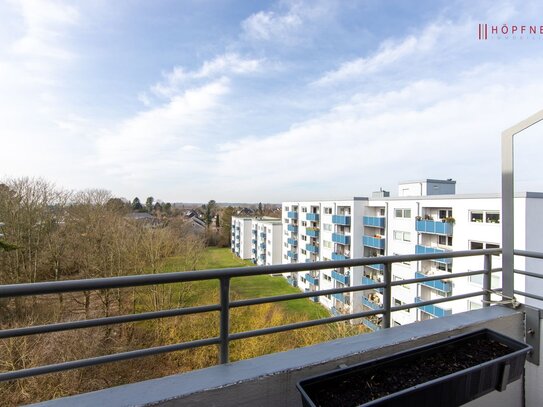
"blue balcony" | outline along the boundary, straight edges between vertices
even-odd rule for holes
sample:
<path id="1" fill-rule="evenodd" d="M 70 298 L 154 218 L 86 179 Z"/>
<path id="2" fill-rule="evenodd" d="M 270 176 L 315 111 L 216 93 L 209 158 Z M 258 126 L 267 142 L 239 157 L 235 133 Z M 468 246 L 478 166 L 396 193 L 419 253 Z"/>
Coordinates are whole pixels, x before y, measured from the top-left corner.
<path id="1" fill-rule="evenodd" d="M 265 260 L 266 256 L 264 253 L 259 256 L 259 257 L 261 260 Z"/>
<path id="2" fill-rule="evenodd" d="M 368 319 L 364 318 L 363 320 L 362 318 L 362 324 L 368 328 L 372 331 L 374 331 L 374 332 L 381 329 L 381 326 L 376 324 L 372 322 Z"/>
<path id="3" fill-rule="evenodd" d="M 342 274 L 338 272 L 335 270 L 334 269 L 331 273 L 331 277 L 336 280 L 340 282 L 345 285 L 349 285 L 350 283 L 350 275 L 346 274 Z"/>
<path id="4" fill-rule="evenodd" d="M 338 254 L 340 253 L 333 252 L 332 255 L 332 260 L 345 260 L 349 259 L 349 257 L 343 254 Z"/>
<path id="5" fill-rule="evenodd" d="M 315 228 L 306 228 L 306 235 L 317 238 L 319 237 L 319 229 Z"/>
<path id="6" fill-rule="evenodd" d="M 383 308 L 378 304 L 377 304 L 370 300 L 366 297 L 362 297 L 362 304 L 365 306 L 374 310 L 378 310 Z"/>
<path id="7" fill-rule="evenodd" d="M 375 248 L 380 249 L 384 249 L 385 247 L 385 239 L 383 238 L 378 238 L 370 236 L 363 236 L 363 245 L 367 247 Z"/>
<path id="8" fill-rule="evenodd" d="M 265 249 L 266 247 L 266 243 L 262 243 L 258 246 L 262 249 Z"/>
<path id="9" fill-rule="evenodd" d="M 452 291 L 452 283 L 443 281 L 444 280 L 436 280 L 432 281 L 420 282 L 419 284 L 438 290 L 445 293 L 451 293 Z M 421 278 L 428 277 L 427 275 L 420 273 L 416 272 L 418 273 L 415 273 L 415 278 Z"/>
<path id="10" fill-rule="evenodd" d="M 252 239 L 252 243 L 255 244 L 257 243 L 257 240 L 256 239 Z"/>
<path id="11" fill-rule="evenodd" d="M 343 303 L 346 303 L 346 298 L 344 294 L 342 293 L 335 293 L 337 294 L 332 294 L 332 297 L 339 301 Z"/>
<path id="12" fill-rule="evenodd" d="M 374 280 L 370 278 L 363 276 L 362 279 L 362 284 L 365 285 L 372 285 L 377 284 L 377 281 Z M 383 294 L 384 290 L 384 288 L 375 288 L 375 290 L 382 294 Z"/>
<path id="13" fill-rule="evenodd" d="M 295 246 L 297 246 L 298 242 L 297 239 L 289 238 L 287 240 L 288 245 L 289 244 Z"/>
<path id="14" fill-rule="evenodd" d="M 236 243 L 236 247 L 239 248 L 240 247 L 240 243 Z"/>
<path id="15" fill-rule="evenodd" d="M 317 254 L 319 250 L 318 246 L 317 246 L 310 244 L 306 244 L 306 250 L 309 252 Z"/>
<path id="16" fill-rule="evenodd" d="M 256 254 L 257 250 L 253 248 L 252 251 L 253 254 Z"/>
<path id="17" fill-rule="evenodd" d="M 292 260 L 297 260 L 297 253 L 292 251 L 288 251 L 287 254 L 288 257 L 294 259 Z"/>
<path id="18" fill-rule="evenodd" d="M 317 213 L 306 213 L 306 220 L 311 221 L 319 221 L 319 214 Z"/>
<path id="19" fill-rule="evenodd" d="M 288 212 L 287 213 L 287 217 L 290 219 L 298 219 L 298 212 L 294 211 L 290 211 Z"/>
<path id="20" fill-rule="evenodd" d="M 335 244 L 336 243 L 344 245 L 350 245 L 351 239 L 351 237 L 343 234 L 337 233 L 333 233 L 332 236 L 332 240 Z"/>
<path id="21" fill-rule="evenodd" d="M 363 225 L 366 226 L 380 228 L 384 228 L 385 226 L 385 219 L 384 217 L 364 216 L 363 219 Z"/>
<path id="22" fill-rule="evenodd" d="M 447 222 L 427 220 L 417 220 L 415 226 L 417 232 L 443 235 L 452 236 L 453 232 L 453 224 Z"/>
<path id="23" fill-rule="evenodd" d="M 257 231 L 258 230 L 254 229 L 252 230 L 252 234 L 257 235 Z"/>
<path id="24" fill-rule="evenodd" d="M 452 311 L 449 309 L 445 309 L 440 307 L 436 305 L 426 305 L 424 306 L 419 306 L 418 308 L 428 314 L 438 318 L 441 317 L 447 316 L 452 314 Z M 415 303 L 419 303 L 423 301 L 420 297 L 416 297 L 415 299 Z"/>
<path id="25" fill-rule="evenodd" d="M 347 226 L 351 224 L 351 216 L 345 215 L 333 215 L 332 218 L 332 223 L 338 225 L 342 225 Z"/>
<path id="26" fill-rule="evenodd" d="M 297 233 L 298 229 L 298 226 L 297 226 L 290 224 L 287 226 L 287 230 L 294 233 Z"/>
<path id="27" fill-rule="evenodd" d="M 265 232 L 261 232 L 260 235 L 261 238 L 266 238 L 266 233 Z"/>
<path id="28" fill-rule="evenodd" d="M 384 264 L 374 264 L 370 265 L 365 266 L 373 269 L 380 271 L 384 271 Z"/>
<path id="29" fill-rule="evenodd" d="M 336 307 L 331 307 L 331 312 L 333 316 L 341 316 L 342 314 L 338 311 Z"/>
<path id="30" fill-rule="evenodd" d="M 319 285 L 319 279 L 311 276 L 309 273 L 306 273 L 304 277 L 309 283 L 316 286 Z"/>
<path id="31" fill-rule="evenodd" d="M 416 245 L 415 248 L 415 253 L 418 254 L 429 254 L 440 253 L 444 253 L 448 252 L 447 250 L 420 245 Z M 447 258 L 445 259 L 433 259 L 432 261 L 445 264 L 452 264 L 452 260 L 451 258 Z"/>

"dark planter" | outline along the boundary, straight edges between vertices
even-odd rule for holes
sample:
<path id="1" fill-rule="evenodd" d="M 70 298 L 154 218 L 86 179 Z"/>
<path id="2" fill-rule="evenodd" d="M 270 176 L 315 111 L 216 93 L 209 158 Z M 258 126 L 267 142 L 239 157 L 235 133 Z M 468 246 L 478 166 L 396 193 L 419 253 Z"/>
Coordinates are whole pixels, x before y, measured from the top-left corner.
<path id="1" fill-rule="evenodd" d="M 522 376 L 526 355 L 532 348 L 528 345 L 488 329 L 484 329 L 395 354 L 354 365 L 300 381 L 297 385 L 305 407 L 324 406 L 344 407 L 351 406 L 415 406 L 420 407 L 429 406 L 449 407 L 461 405 L 484 395 L 494 390 L 504 390 L 507 384 L 514 382 Z"/>

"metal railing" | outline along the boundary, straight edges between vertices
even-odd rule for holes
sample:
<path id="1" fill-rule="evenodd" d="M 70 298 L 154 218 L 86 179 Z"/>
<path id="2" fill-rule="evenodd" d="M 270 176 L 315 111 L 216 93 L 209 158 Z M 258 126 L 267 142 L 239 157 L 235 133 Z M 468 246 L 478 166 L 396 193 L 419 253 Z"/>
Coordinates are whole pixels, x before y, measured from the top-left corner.
<path id="1" fill-rule="evenodd" d="M 176 344 L 160 346 L 43 366 L 0 373 L 0 381 L 10 380 L 135 358 L 212 345 L 219 345 L 219 363 L 229 363 L 229 342 L 237 340 L 372 316 L 383 314 L 382 327 L 389 328 L 391 324 L 391 313 L 398 311 L 478 296 L 482 296 L 486 307 L 490 303 L 491 274 L 502 269 L 492 269 L 492 255 L 501 254 L 501 249 L 488 249 L 417 255 L 400 255 L 321 262 L 253 267 L 248 267 L 143 275 L 9 285 L 0 286 L 0 298 L 7 298 L 133 287 L 173 283 L 182 283 L 206 280 L 220 280 L 219 304 L 198 306 L 66 322 L 0 330 L 0 339 L 111 325 L 210 312 L 219 312 L 220 326 L 219 336 Z M 255 305 L 336 294 L 378 289 L 383 289 L 383 309 L 359 312 L 235 333 L 230 333 L 230 309 Z M 230 283 L 232 278 L 262 275 L 371 265 L 376 263 L 383 264 L 384 282 L 368 285 L 361 285 L 234 301 L 230 301 Z M 394 286 L 471 276 L 483 275 L 483 290 L 474 292 L 397 306 L 391 306 L 391 290 Z M 393 281 L 391 275 L 392 264 L 402 262 L 465 257 L 484 256 L 484 269 L 480 270 Z M 542 258 L 542 254 L 530 252 L 518 252 L 519 255 Z M 538 295 L 531 297 L 543 300 Z M 521 272 L 527 276 L 533 273 Z M 517 294 L 531 296 L 524 292 Z"/>

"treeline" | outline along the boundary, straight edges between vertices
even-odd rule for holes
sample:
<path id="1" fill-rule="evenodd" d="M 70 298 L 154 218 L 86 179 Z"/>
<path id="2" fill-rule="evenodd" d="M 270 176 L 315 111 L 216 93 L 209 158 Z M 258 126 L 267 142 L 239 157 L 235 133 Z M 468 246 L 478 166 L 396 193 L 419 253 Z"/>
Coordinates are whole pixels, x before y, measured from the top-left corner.
<path id="1" fill-rule="evenodd" d="M 206 236 L 195 232 L 182 218 L 171 217 L 157 224 L 134 221 L 127 215 L 132 211 L 107 191 L 93 190 L 74 192 L 62 190 L 43 180 L 23 178 L 6 180 L 0 187 L 0 222 L 4 223 L 0 233 L 0 284 L 10 284 L 192 270 L 197 269 L 205 252 Z M 201 314 L 0 340 L 0 371 L 8 371 L 218 336 L 219 320 L 217 312 Z M 219 296 L 217 282 L 200 282 L 84 292 L 0 300 L 0 330 L 65 321 L 80 320 L 217 303 Z M 80 393 L 214 365 L 218 363 L 216 346 L 201 348 L 63 372 L 9 382 L 0 383 L 0 405 L 18 405 Z M 299 347 L 355 333 L 359 330 L 347 324 L 318 327 L 232 342 L 231 359 L 236 360 Z M 295 322 L 307 317 L 288 313 L 277 303 L 231 310 L 231 331 L 236 332 Z M 229 237 L 232 207 L 221 211 L 224 221 L 219 230 Z"/>

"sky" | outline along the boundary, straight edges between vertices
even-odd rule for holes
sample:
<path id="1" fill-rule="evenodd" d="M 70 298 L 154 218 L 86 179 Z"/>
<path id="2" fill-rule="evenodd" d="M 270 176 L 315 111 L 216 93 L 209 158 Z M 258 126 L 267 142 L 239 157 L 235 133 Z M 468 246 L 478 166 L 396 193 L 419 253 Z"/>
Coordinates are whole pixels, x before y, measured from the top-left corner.
<path id="1" fill-rule="evenodd" d="M 500 191 L 500 132 L 543 108 L 543 35 L 491 35 L 490 26 L 543 26 L 543 2 L 539 1 L 395 0 L 264 1 L 252 2 L 243 0 L 123 1 L 0 0 L 0 177 L 41 177 L 67 189 L 101 188 L 125 198 L 152 196 L 170 202 L 273 202 L 367 196 L 381 187 L 396 194 L 398 181 L 436 178 L 457 180 L 457 193 L 483 193 Z M 541 123 L 518 136 L 515 145 L 516 190 L 543 191 Z M 489 39 L 478 39 L 478 24 L 489 23 Z"/>

